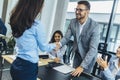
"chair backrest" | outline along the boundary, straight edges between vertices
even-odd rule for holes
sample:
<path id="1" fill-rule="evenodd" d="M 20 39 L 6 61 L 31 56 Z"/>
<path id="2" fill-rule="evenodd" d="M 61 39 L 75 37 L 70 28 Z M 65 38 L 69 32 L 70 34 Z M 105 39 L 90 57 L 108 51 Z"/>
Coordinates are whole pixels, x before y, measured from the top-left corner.
<path id="1" fill-rule="evenodd" d="M 64 63 L 69 64 L 70 60 L 70 57 L 73 46 L 73 41 L 71 40 L 66 44 L 67 46 L 67 48 L 63 57 Z"/>
<path id="2" fill-rule="evenodd" d="M 99 52 L 98 55 L 98 57 L 102 57 L 104 59 L 108 61 L 106 62 L 109 62 L 112 55 L 108 52 Z M 92 75 L 96 76 L 99 75 L 99 74 L 101 70 L 101 69 L 97 62 L 96 62 L 93 68 Z"/>
<path id="3" fill-rule="evenodd" d="M 108 53 L 106 47 L 107 49 L 107 44 L 103 43 L 99 43 L 98 48 L 98 57 L 102 57 L 102 58 L 107 60 L 108 63 L 111 57 L 111 54 Z M 99 74 L 101 70 L 101 69 L 97 63 L 98 62 L 96 62 L 93 68 L 92 74 L 95 76 Z"/>

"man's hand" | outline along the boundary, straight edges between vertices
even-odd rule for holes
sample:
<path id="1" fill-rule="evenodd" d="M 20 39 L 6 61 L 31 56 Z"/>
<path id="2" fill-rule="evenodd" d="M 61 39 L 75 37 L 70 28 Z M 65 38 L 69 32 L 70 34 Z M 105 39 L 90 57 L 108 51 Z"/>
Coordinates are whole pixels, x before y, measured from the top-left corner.
<path id="1" fill-rule="evenodd" d="M 71 73 L 73 77 L 74 75 L 74 77 L 77 76 L 79 77 L 81 73 L 82 73 L 84 69 L 80 66 L 78 67 Z"/>

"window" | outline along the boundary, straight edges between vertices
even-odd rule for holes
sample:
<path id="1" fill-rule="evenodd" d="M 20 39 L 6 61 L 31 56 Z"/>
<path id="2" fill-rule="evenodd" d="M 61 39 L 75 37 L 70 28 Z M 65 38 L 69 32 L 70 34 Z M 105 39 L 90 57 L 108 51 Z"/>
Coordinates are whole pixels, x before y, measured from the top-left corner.
<path id="1" fill-rule="evenodd" d="M 100 23 L 101 30 L 100 33 L 101 31 L 100 36 L 101 36 L 100 38 L 100 42 L 105 42 L 107 32 L 108 28 L 109 21 L 113 5 L 113 1 L 115 0 L 98 0 L 100 1 L 96 0 L 90 0 L 91 8 L 89 17 L 90 17 L 96 21 Z M 119 1 L 118 3 L 117 10 L 115 14 L 115 18 L 113 24 L 113 26 L 111 26 L 110 31 L 110 35 L 108 37 L 108 43 L 107 41 L 108 45 L 107 50 L 109 51 L 116 52 L 116 48 L 120 45 L 120 0 L 117 1 Z M 69 2 L 68 6 L 67 15 L 65 27 L 64 31 L 65 33 L 67 29 L 71 19 L 74 18 L 75 18 L 74 8 L 76 8 L 77 4 L 77 2 Z"/>

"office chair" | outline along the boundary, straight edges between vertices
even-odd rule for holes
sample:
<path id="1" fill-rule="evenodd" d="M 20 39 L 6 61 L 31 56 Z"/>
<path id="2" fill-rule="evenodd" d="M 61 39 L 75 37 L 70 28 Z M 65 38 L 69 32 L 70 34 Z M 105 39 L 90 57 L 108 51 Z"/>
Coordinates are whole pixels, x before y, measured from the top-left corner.
<path id="1" fill-rule="evenodd" d="M 73 45 L 73 41 L 71 39 L 67 44 L 67 48 L 64 55 L 63 56 L 63 60 L 65 64 L 69 64 L 70 62 L 70 57 L 73 46 L 71 45 Z"/>
<path id="2" fill-rule="evenodd" d="M 108 63 L 112 55 L 107 51 L 105 51 L 107 50 L 103 48 L 106 48 L 104 46 L 108 47 L 107 46 L 107 44 L 101 43 L 99 43 L 98 50 L 98 57 L 102 57 L 102 58 L 107 60 Z M 100 72 L 102 69 L 98 64 L 97 62 L 96 62 L 93 68 L 93 70 L 91 74 L 95 76 L 100 77 L 98 76 Z"/>
<path id="3" fill-rule="evenodd" d="M 102 69 L 98 64 L 97 62 L 96 62 L 93 68 L 92 75 L 96 76 L 100 74 L 100 72 Z M 98 53 L 98 55 L 101 55 L 101 58 L 103 54 L 104 56 L 107 60 L 108 63 L 112 55 L 107 52 L 105 53 Z"/>

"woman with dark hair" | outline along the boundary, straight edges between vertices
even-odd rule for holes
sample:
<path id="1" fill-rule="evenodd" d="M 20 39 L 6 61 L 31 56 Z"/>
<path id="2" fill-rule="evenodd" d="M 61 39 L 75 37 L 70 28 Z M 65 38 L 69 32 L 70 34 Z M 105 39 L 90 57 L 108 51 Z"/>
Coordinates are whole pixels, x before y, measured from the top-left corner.
<path id="1" fill-rule="evenodd" d="M 63 37 L 63 33 L 59 30 L 58 30 L 54 32 L 50 41 L 50 43 L 57 42 L 59 42 L 62 37 Z M 55 36 L 56 35 L 58 36 Z"/>
<path id="2" fill-rule="evenodd" d="M 97 61 L 97 62 L 104 70 L 101 72 L 102 80 L 119 80 L 120 78 L 120 45 L 117 49 L 116 54 L 116 56 L 112 56 L 112 57 L 109 62 L 108 64 L 107 61 L 108 60 L 103 60 L 102 58 L 98 58 Z"/>
<path id="3" fill-rule="evenodd" d="M 17 54 L 17 58 L 14 61 L 11 66 L 10 72 L 12 77 L 12 80 L 35 80 L 37 79 L 38 67 L 39 56 L 39 52 L 38 48 L 42 51 L 50 51 L 59 47 L 60 46 L 54 43 L 50 44 L 47 44 L 46 39 L 45 33 L 45 29 L 42 24 L 40 20 L 36 19 L 39 13 L 41 13 L 42 8 L 44 3 L 44 0 L 19 0 L 16 6 L 12 12 L 10 19 L 10 23 L 12 31 L 13 36 L 15 37 L 17 50 L 16 49 Z"/>
<path id="4" fill-rule="evenodd" d="M 54 59 L 55 62 L 59 63 L 59 62 L 63 63 L 63 56 L 66 50 L 67 46 L 66 45 L 62 47 L 57 51 L 53 50 L 52 51 L 48 53 L 50 58 Z M 59 30 L 58 30 L 54 32 L 52 37 L 50 43 L 58 42 L 62 39 L 63 35 L 61 31 Z"/>

